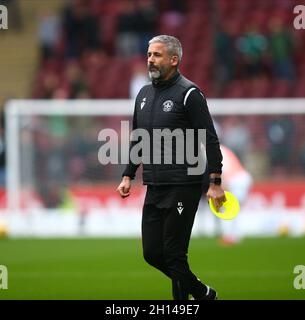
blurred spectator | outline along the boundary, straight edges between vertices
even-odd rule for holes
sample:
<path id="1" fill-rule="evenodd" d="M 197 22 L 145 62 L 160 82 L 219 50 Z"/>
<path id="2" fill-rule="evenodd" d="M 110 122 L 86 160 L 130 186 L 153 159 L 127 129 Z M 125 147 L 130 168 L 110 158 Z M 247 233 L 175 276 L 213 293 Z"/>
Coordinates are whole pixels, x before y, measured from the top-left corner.
<path id="1" fill-rule="evenodd" d="M 101 166 L 98 160 L 97 153 L 99 146 L 99 142 L 97 141 L 97 137 L 100 130 L 100 126 L 99 126 L 93 121 L 88 120 L 88 123 L 90 123 L 90 127 L 84 127 L 86 128 L 80 136 L 79 134 L 77 141 L 74 142 L 75 152 L 74 150 L 76 156 L 81 158 L 84 162 L 84 169 L 82 173 L 82 181 L 99 181 L 106 178 L 107 174 L 107 169 L 109 172 L 109 166 L 107 167 Z"/>
<path id="2" fill-rule="evenodd" d="M 59 88 L 55 90 L 52 96 L 52 99 L 64 100 L 69 98 L 69 94 L 67 90 L 63 88 Z"/>
<path id="3" fill-rule="evenodd" d="M 291 158 L 293 150 L 293 141 L 295 129 L 294 127 L 295 125 L 293 121 L 289 117 L 285 116 L 277 116 L 267 124 L 267 134 L 270 145 L 269 151 L 270 163 L 272 168 L 281 170 L 282 169 L 287 170 L 291 162 Z"/>
<path id="4" fill-rule="evenodd" d="M 40 196 L 42 203 L 45 208 L 52 209 L 58 208 L 62 203 L 64 199 L 64 189 L 61 185 L 54 181 L 50 181 L 48 180 L 43 183 L 38 183 L 37 188 L 37 192 Z"/>
<path id="5" fill-rule="evenodd" d="M 215 37 L 215 53 L 216 71 L 215 69 L 216 79 L 217 83 L 221 85 L 226 83 L 234 79 L 236 74 L 236 49 L 235 44 L 236 30 L 236 26 L 233 22 L 222 25 L 217 31 Z"/>
<path id="6" fill-rule="evenodd" d="M 100 25 L 97 18 L 90 10 L 90 8 L 86 2 L 80 0 L 76 0 L 65 8 L 63 16 L 63 24 L 65 39 L 67 43 L 67 56 L 70 58 L 80 57 L 85 50 L 91 50 L 97 49 L 101 47 L 101 34 Z"/>
<path id="7" fill-rule="evenodd" d="M 134 1 L 126 0 L 121 0 L 120 5 L 120 13 L 117 18 L 117 30 L 116 43 L 117 53 L 120 57 L 129 58 L 139 53 L 140 51 L 140 41 L 138 33 L 139 32 L 138 27 L 138 16 L 136 8 L 136 4 Z"/>
<path id="8" fill-rule="evenodd" d="M 80 91 L 76 94 L 75 99 L 91 99 L 92 97 L 88 89 L 84 89 Z"/>
<path id="9" fill-rule="evenodd" d="M 60 22 L 58 16 L 49 11 L 46 11 L 41 14 L 39 25 L 38 35 L 41 51 L 41 61 L 43 62 L 49 58 L 53 57 L 56 46 L 59 40 L 60 30 Z"/>
<path id="10" fill-rule="evenodd" d="M 100 74 L 102 72 L 102 68 L 108 64 L 108 58 L 104 51 L 102 49 L 100 50 L 89 51 L 84 54 L 82 58 L 81 65 L 84 66 L 85 71 L 89 76 L 93 74 L 96 75 Z"/>
<path id="11" fill-rule="evenodd" d="M 149 83 L 149 79 L 147 73 L 147 68 L 145 64 L 141 61 L 138 61 L 134 64 L 133 69 L 133 73 L 131 77 L 130 84 L 130 97 L 131 99 L 135 99 L 141 88 L 145 85 Z"/>
<path id="12" fill-rule="evenodd" d="M 240 160 L 244 163 L 244 156 L 249 148 L 251 140 L 250 132 L 248 127 L 241 120 L 236 117 L 231 117 L 226 119 L 223 129 L 222 138 L 223 144 L 232 150 Z"/>
<path id="13" fill-rule="evenodd" d="M 67 65 L 66 70 L 66 74 L 68 85 L 69 99 L 75 99 L 81 97 L 86 97 L 89 95 L 88 92 L 88 86 L 85 80 L 84 75 L 77 61 L 72 61 Z"/>
<path id="14" fill-rule="evenodd" d="M 167 9 L 162 13 L 160 21 L 161 21 L 161 26 L 165 31 L 162 33 L 173 34 L 177 34 L 182 27 L 185 22 L 186 17 L 185 16 L 187 10 L 185 1 L 181 0 L 170 0 L 168 4 Z"/>
<path id="15" fill-rule="evenodd" d="M 284 27 L 283 22 L 280 18 L 275 18 L 270 21 L 269 28 L 270 32 L 269 35 L 269 48 L 272 60 L 273 68 L 273 75 L 278 78 L 284 78 L 290 80 L 295 80 L 295 67 L 293 63 L 294 42 L 292 36 L 288 30 Z"/>
<path id="16" fill-rule="evenodd" d="M 157 18 L 157 13 L 158 13 L 153 0 L 141 0 L 138 2 L 137 23 L 137 28 L 139 36 L 139 50 L 141 54 L 146 56 L 147 50 L 147 46 L 148 42 L 154 35 Z"/>
<path id="17" fill-rule="evenodd" d="M 241 54 L 242 64 L 242 75 L 248 78 L 257 77 L 263 73 L 264 65 L 264 61 L 263 59 L 266 52 L 268 43 L 266 37 L 258 31 L 258 26 L 251 24 L 247 29 L 246 33 L 238 38 L 236 43 L 237 47 Z"/>
<path id="18" fill-rule="evenodd" d="M 54 72 L 49 72 L 45 74 L 44 75 L 42 81 L 42 86 L 38 98 L 43 99 L 51 99 L 53 98 L 56 91 L 59 87 L 59 76 Z"/>

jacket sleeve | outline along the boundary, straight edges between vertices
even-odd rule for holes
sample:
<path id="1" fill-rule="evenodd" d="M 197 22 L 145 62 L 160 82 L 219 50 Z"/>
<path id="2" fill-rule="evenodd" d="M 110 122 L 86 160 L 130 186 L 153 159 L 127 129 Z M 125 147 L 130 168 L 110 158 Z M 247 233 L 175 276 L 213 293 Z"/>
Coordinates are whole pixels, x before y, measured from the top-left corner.
<path id="1" fill-rule="evenodd" d="M 208 166 L 208 170 L 209 174 L 214 173 L 222 174 L 222 159 L 223 159 L 217 134 L 207 104 L 207 102 L 202 93 L 196 88 L 191 88 L 187 93 L 184 100 L 185 104 L 186 112 L 190 121 L 192 128 L 197 129 L 206 129 L 206 151 Z"/>
<path id="2" fill-rule="evenodd" d="M 134 145 L 135 145 L 140 141 L 131 141 L 129 148 L 129 162 L 126 166 L 124 172 L 122 173 L 122 177 L 125 176 L 127 176 L 134 180 L 136 173 L 136 172 L 140 164 L 135 164 L 131 161 L 130 156 L 131 149 L 132 149 Z M 133 123 L 132 130 L 138 129 L 137 128 L 137 115 L 136 108 L 136 104 L 135 102 L 133 118 Z"/>

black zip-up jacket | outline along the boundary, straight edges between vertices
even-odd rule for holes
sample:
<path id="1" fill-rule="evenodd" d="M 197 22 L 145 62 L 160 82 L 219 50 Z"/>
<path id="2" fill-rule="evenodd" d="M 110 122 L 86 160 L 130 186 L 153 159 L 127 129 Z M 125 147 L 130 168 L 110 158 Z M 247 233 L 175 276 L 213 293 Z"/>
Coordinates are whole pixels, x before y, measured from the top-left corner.
<path id="1" fill-rule="evenodd" d="M 164 154 L 164 142 L 160 147 L 162 160 L 161 164 L 147 164 L 147 161 L 143 161 L 143 183 L 149 185 L 172 185 L 208 183 L 208 173 L 222 173 L 222 155 L 220 150 L 218 138 L 207 105 L 206 100 L 198 87 L 192 82 L 187 79 L 177 72 L 172 78 L 166 81 L 153 83 L 145 86 L 141 89 L 136 98 L 133 119 L 133 129 L 146 129 L 150 134 L 150 160 L 152 160 L 152 147 L 153 129 L 163 129 L 167 128 L 173 130 L 178 128 L 184 131 L 187 129 L 206 129 L 206 149 L 207 167 L 204 174 L 189 175 L 187 169 L 189 168 L 196 167 L 196 165 L 190 165 L 186 160 L 181 164 L 175 163 L 176 146 L 174 141 L 172 149 L 173 164 L 164 164 L 163 160 Z M 134 164 L 130 162 L 121 176 L 128 176 L 133 179 L 139 164 Z M 198 153 L 197 142 L 195 138 L 195 155 Z M 129 150 L 131 150 L 137 142 L 132 142 Z M 146 156 L 142 154 L 142 160 Z"/>

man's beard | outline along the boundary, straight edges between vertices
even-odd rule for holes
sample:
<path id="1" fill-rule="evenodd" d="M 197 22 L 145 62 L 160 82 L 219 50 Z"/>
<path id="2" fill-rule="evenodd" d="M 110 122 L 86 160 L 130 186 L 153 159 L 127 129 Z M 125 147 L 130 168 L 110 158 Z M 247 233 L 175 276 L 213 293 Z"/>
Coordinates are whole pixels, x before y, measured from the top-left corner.
<path id="1" fill-rule="evenodd" d="M 148 73 L 151 80 L 159 80 L 161 76 L 161 74 L 160 70 L 156 70 L 152 71 L 149 71 Z"/>
<path id="2" fill-rule="evenodd" d="M 170 68 L 166 69 L 163 65 L 163 67 L 149 66 L 148 68 L 148 72 L 149 76 L 152 81 L 154 80 L 158 80 L 159 81 L 164 79 L 169 69 Z"/>

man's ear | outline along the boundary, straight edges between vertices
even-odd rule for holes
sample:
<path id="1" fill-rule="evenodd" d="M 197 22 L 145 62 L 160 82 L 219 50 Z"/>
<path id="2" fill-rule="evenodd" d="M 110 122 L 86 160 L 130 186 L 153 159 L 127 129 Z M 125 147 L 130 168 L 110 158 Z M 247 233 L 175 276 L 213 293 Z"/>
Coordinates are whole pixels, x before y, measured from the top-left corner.
<path id="1" fill-rule="evenodd" d="M 173 55 L 171 58 L 171 62 L 172 66 L 177 66 L 179 62 L 179 59 L 177 55 Z"/>

